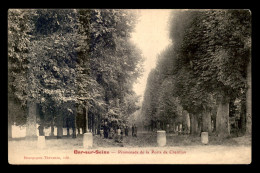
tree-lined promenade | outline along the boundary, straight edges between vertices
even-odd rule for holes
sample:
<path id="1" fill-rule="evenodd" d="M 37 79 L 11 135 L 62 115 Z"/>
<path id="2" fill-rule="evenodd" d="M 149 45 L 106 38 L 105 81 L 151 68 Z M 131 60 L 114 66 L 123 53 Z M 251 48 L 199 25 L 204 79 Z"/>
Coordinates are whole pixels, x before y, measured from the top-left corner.
<path id="1" fill-rule="evenodd" d="M 143 60 L 142 53 L 131 40 L 131 35 L 134 31 L 138 16 L 135 10 L 95 9 L 37 9 L 33 10 L 19 9 L 9 9 L 8 14 L 8 127 L 9 137 L 12 137 L 12 125 L 21 126 L 26 126 L 26 134 L 28 138 L 35 137 L 38 129 L 40 136 L 44 136 L 44 129 L 51 128 L 51 136 L 63 137 L 63 128 L 72 129 L 72 137 L 76 138 L 77 134 L 90 132 L 94 135 L 104 135 L 107 139 L 112 133 L 122 132 L 125 136 L 134 123 L 138 124 L 138 129 L 150 131 L 165 130 L 168 136 L 177 131 L 181 134 L 187 134 L 190 140 L 204 132 L 221 140 L 233 134 L 238 136 L 251 135 L 252 118 L 251 91 L 251 13 L 247 10 L 172 10 L 169 21 L 169 37 L 173 43 L 159 54 L 156 67 L 149 73 L 142 106 L 138 106 L 139 98 L 133 90 L 133 85 L 141 75 L 143 70 L 142 64 Z M 136 127 L 134 125 L 133 136 L 140 140 Z M 132 114 L 139 114 L 136 120 L 131 119 Z M 124 141 L 132 141 L 136 138 L 127 137 Z M 57 134 L 53 133 L 57 127 Z M 37 124 L 41 126 L 36 130 Z"/>
<path id="2" fill-rule="evenodd" d="M 83 129 L 84 133 L 89 131 L 95 134 L 99 134 L 101 126 L 106 122 L 113 128 L 127 124 L 127 117 L 139 108 L 136 105 L 138 98 L 131 87 L 142 71 L 142 67 L 140 63 L 142 59 L 140 52 L 130 40 L 130 34 L 133 30 L 136 20 L 136 16 L 133 12 L 126 10 L 116 10 L 82 9 L 78 10 L 70 9 L 61 9 L 51 10 L 39 9 L 35 10 L 15 9 L 8 10 L 8 109 L 9 137 L 11 137 L 11 125 L 26 126 L 27 137 L 36 136 L 36 122 L 43 128 L 51 127 L 52 136 L 54 132 L 54 127 L 57 127 L 57 136 L 61 138 L 63 133 L 63 127 L 68 127 L 73 129 L 73 137 L 76 137 L 76 129 Z"/>
<path id="3" fill-rule="evenodd" d="M 193 135 L 199 135 L 203 132 L 213 133 L 220 137 L 227 137 L 234 132 L 241 135 L 247 134 L 251 134 L 252 121 L 251 104 L 251 14 L 249 10 L 182 10 L 173 12 L 169 21 L 170 29 L 170 38 L 173 44 L 168 47 L 159 55 L 156 68 L 152 70 L 149 76 L 142 107 L 142 121 L 144 126 L 149 130 L 160 129 L 176 131 L 176 130 Z"/>

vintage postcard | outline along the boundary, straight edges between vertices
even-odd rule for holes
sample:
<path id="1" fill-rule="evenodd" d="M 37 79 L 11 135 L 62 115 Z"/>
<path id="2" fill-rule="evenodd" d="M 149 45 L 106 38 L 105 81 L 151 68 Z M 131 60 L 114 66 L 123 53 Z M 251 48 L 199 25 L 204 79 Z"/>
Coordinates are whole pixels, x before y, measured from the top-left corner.
<path id="1" fill-rule="evenodd" d="M 252 132 L 251 45 L 251 11 L 238 9 L 191 9 L 35 9 L 8 9 L 8 162 L 13 165 L 56 164 L 250 164 L 252 160 L 251 137 Z"/>

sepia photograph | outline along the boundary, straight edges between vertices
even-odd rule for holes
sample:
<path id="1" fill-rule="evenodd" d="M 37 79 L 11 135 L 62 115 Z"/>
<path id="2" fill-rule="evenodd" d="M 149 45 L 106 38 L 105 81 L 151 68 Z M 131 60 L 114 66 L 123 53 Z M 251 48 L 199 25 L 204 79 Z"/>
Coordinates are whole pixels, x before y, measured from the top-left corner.
<path id="1" fill-rule="evenodd" d="M 251 77 L 252 55 L 252 12 L 247 9 L 84 9 L 7 9 L 8 67 L 8 125 L 8 164 L 13 165 L 75 165 L 166 164 L 240 164 L 249 165 L 252 161 L 252 81 Z"/>

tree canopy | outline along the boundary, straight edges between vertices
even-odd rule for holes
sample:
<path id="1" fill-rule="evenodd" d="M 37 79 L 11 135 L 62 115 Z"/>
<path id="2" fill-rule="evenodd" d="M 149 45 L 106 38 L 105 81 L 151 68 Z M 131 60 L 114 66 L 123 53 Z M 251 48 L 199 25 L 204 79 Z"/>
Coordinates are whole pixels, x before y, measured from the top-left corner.
<path id="1" fill-rule="evenodd" d="M 111 114 L 118 119 L 123 119 L 122 113 L 128 112 L 130 115 L 136 108 L 135 104 L 138 97 L 134 95 L 132 85 L 142 72 L 142 58 L 140 52 L 137 48 L 130 40 L 130 34 L 133 30 L 136 20 L 135 14 L 129 10 L 83 9 L 76 10 L 72 9 L 56 9 L 52 10 L 48 9 L 26 10 L 18 9 L 20 10 L 9 10 L 8 61 L 9 59 L 9 94 L 14 94 L 12 96 L 23 103 L 20 105 L 25 105 L 29 102 L 34 102 L 41 105 L 41 110 L 46 119 L 50 119 L 59 110 L 68 114 L 71 110 L 76 115 L 87 104 L 90 112 L 100 115 L 108 120 Z"/>
<path id="2" fill-rule="evenodd" d="M 220 102 L 229 104 L 230 101 L 234 102 L 235 98 L 242 99 L 242 95 L 246 93 L 248 88 L 247 79 L 248 72 L 247 68 L 250 61 L 251 41 L 251 13 L 247 10 L 180 10 L 178 11 L 173 11 L 169 20 L 170 26 L 170 32 L 169 36 L 173 44 L 163 51 L 159 56 L 156 68 L 149 75 L 143 106 L 144 113 L 147 117 L 152 116 L 151 110 L 156 108 L 166 111 L 169 109 L 164 105 L 168 103 L 172 110 L 176 113 L 177 111 L 172 108 L 176 106 L 176 102 L 167 102 L 167 96 L 172 96 L 171 99 L 175 98 L 178 99 L 178 104 L 185 110 L 199 118 L 206 111 L 217 111 L 216 107 Z M 224 107 L 219 107 L 217 119 L 220 119 L 220 112 Z M 157 88 L 151 93 L 150 88 Z M 173 112 L 169 112 L 170 116 L 175 114 Z M 229 117 L 228 111 L 225 116 Z M 165 99 L 160 99 L 160 95 Z M 223 128 L 228 128 L 228 126 L 223 126 Z M 156 102 L 157 106 L 153 106 Z M 162 113 L 161 117 L 165 116 Z M 219 123 L 224 125 L 224 122 Z"/>

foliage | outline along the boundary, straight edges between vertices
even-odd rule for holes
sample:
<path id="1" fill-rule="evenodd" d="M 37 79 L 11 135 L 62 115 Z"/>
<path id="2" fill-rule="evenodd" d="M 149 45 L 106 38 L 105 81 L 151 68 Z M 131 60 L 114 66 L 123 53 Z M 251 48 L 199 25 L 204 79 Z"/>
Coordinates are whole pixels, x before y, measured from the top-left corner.
<path id="1" fill-rule="evenodd" d="M 199 117 L 205 110 L 211 112 L 215 116 L 217 100 L 220 97 L 227 97 L 233 100 L 242 97 L 247 88 L 246 79 L 247 66 L 250 60 L 251 28 L 251 15 L 249 11 L 245 10 L 179 10 L 172 12 L 169 20 L 170 26 L 170 32 L 169 36 L 173 43 L 158 56 L 156 69 L 150 72 L 148 80 L 142 108 L 147 120 L 165 118 L 166 115 L 172 118 L 178 115 L 176 107 L 180 106 L 183 109 Z M 231 113 L 235 108 L 232 107 Z"/>
<path id="2" fill-rule="evenodd" d="M 246 74 L 246 67 L 249 60 L 250 42 L 250 13 L 245 10 L 213 10 L 207 11 L 201 10 L 203 11 L 194 11 L 192 23 L 187 27 L 179 53 L 180 53 L 184 63 L 196 76 L 198 84 L 208 92 L 213 92 L 219 95 L 228 95 L 237 94 L 240 90 L 245 88 Z"/>
<path id="3" fill-rule="evenodd" d="M 14 97 L 23 102 L 23 105 L 30 101 L 40 104 L 41 113 L 40 118 L 48 124 L 57 116 L 70 114 L 70 110 L 81 119 L 83 115 L 82 110 L 87 105 L 89 111 L 96 115 L 100 115 L 104 118 L 112 112 L 118 114 L 117 119 L 123 119 L 122 114 L 130 114 L 139 108 L 134 105 L 139 98 L 133 94 L 132 86 L 135 81 L 140 75 L 142 71 L 140 51 L 130 41 L 130 34 L 134 27 L 136 17 L 130 10 L 116 10 L 82 9 L 78 10 L 70 9 L 56 9 L 52 10 L 39 9 L 35 10 L 9 10 L 9 34 L 8 51 L 9 69 L 9 95 L 14 94 Z M 114 104 L 116 100 L 119 100 L 119 104 Z"/>
<path id="4" fill-rule="evenodd" d="M 30 10 L 10 9 L 8 12 L 8 96 L 19 102 L 20 101 L 24 108 L 26 104 L 26 95 L 28 90 L 27 87 L 27 83 L 28 63 L 29 65 L 28 58 L 29 48 L 28 48 L 30 41 L 32 37 L 29 33 L 31 32 L 32 26 L 30 22 L 27 22 L 31 15 L 35 15 Z"/>

